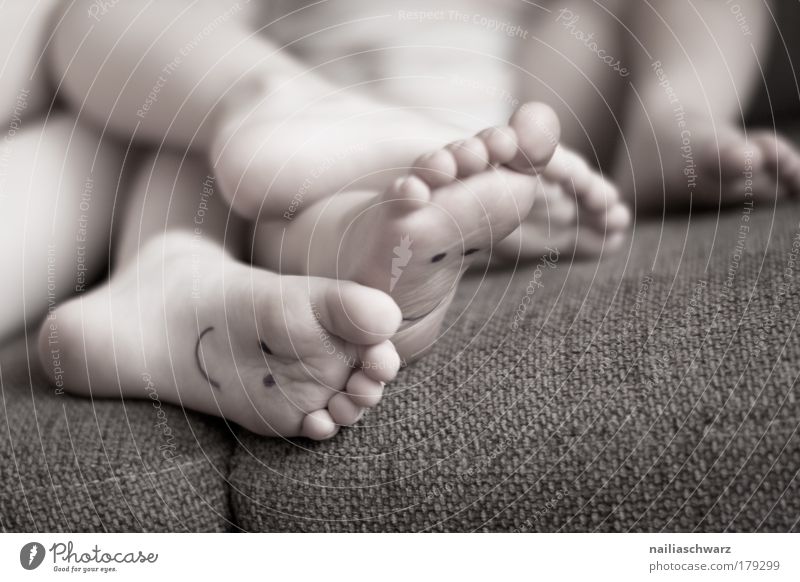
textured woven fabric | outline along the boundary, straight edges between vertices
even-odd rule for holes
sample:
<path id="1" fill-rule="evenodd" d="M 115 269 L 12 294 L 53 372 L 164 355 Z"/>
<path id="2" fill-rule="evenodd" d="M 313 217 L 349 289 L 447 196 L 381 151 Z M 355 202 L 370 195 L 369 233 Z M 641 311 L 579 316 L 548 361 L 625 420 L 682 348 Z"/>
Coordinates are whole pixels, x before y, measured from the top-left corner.
<path id="1" fill-rule="evenodd" d="M 230 529 L 228 491 L 225 482 L 233 443 L 220 422 L 164 404 L 160 417 L 153 401 L 90 400 L 56 393 L 39 371 L 34 345 L 28 351 L 23 338 L 0 352 L 0 531 L 210 531 Z"/>
<path id="2" fill-rule="evenodd" d="M 794 238 L 800 231 L 800 206 L 763 204 L 752 216 L 741 206 L 721 215 L 683 217 L 636 227 L 629 250 L 599 263 L 573 264 L 562 255 L 556 268 L 545 262 L 517 270 L 467 278 L 448 317 L 449 328 L 428 358 L 403 370 L 380 406 L 329 443 L 269 440 L 244 433 L 231 465 L 232 509 L 242 529 L 272 531 L 800 531 L 800 403 L 795 385 L 800 368 L 800 343 L 796 327 L 800 306 L 800 256 L 791 255 Z"/>

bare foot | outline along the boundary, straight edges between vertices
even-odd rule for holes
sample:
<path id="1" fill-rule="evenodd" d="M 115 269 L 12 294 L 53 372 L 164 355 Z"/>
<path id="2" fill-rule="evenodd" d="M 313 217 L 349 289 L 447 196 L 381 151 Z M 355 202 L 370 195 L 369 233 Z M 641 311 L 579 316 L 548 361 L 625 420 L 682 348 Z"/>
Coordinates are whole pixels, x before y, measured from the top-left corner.
<path id="1" fill-rule="evenodd" d="M 621 155 L 616 173 L 625 197 L 643 211 L 682 210 L 689 208 L 712 208 L 730 206 L 749 201 L 767 200 L 800 194 L 800 152 L 785 139 L 769 131 L 749 131 L 747 135 L 732 124 L 715 127 L 707 116 L 687 116 L 683 131 L 678 127 L 673 115 L 654 117 L 627 132 L 629 157 Z"/>
<path id="2" fill-rule="evenodd" d="M 139 254 L 137 262 L 114 274 L 108 283 L 59 307 L 43 326 L 40 336 L 40 358 L 53 379 L 74 393 L 99 397 L 152 398 L 223 417 L 261 435 L 321 439 L 331 438 L 340 427 L 355 424 L 366 407 L 375 406 L 381 398 L 384 382 L 394 379 L 401 362 L 390 340 L 400 324 L 401 314 L 393 300 L 384 293 L 353 283 L 306 277 L 283 277 L 238 263 L 211 242 L 195 241 L 187 234 L 170 234 L 151 241 Z M 53 369 L 53 337 L 58 339 L 60 369 Z"/>
<path id="3" fill-rule="evenodd" d="M 261 223 L 258 230 L 255 249 L 259 263 L 282 272 L 297 272 L 355 281 L 391 294 L 403 312 L 403 326 L 393 341 L 402 357 L 412 359 L 423 353 L 435 339 L 461 276 L 472 263 L 489 254 L 498 243 L 517 229 L 529 212 L 539 191 L 539 173 L 545 169 L 557 148 L 559 128 L 553 111 L 543 104 L 526 104 L 512 116 L 508 126 L 486 129 L 474 137 L 453 143 L 418 158 L 407 175 L 394 181 L 381 195 L 371 191 L 342 192 L 318 203 L 290 221 Z M 606 207 L 596 211 L 592 192 L 580 190 L 588 214 L 605 217 Z M 584 177 L 576 175 L 577 181 L 561 175 L 564 183 L 579 183 Z M 556 170 L 569 173 L 571 165 L 563 162 Z"/>
<path id="4" fill-rule="evenodd" d="M 345 89 L 335 88 L 320 79 L 309 75 L 299 79 L 288 79 L 284 86 L 263 86 L 258 78 L 251 80 L 249 89 L 238 92 L 235 99 L 224 104 L 218 133 L 211 148 L 211 162 L 223 193 L 236 211 L 248 219 L 270 219 L 293 216 L 343 188 L 382 188 L 387 182 L 387 168 L 407 167 L 418 153 L 444 144 L 463 135 L 462 131 L 409 109 L 379 102 Z"/>
<path id="5" fill-rule="evenodd" d="M 625 239 L 631 219 L 627 206 L 621 202 L 617 188 L 589 165 L 581 156 L 559 144 L 550 162 L 541 173 L 533 206 L 528 216 L 518 229 L 497 246 L 499 257 L 507 261 L 534 260 L 549 253 L 549 249 L 557 249 L 561 256 L 580 258 L 590 258 L 617 250 Z"/>

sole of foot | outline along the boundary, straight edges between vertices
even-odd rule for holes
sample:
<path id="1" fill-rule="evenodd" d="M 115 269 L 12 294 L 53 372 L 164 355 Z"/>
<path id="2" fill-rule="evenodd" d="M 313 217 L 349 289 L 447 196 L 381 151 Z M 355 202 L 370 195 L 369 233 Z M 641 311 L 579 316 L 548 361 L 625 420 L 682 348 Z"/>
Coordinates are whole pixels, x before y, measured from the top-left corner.
<path id="1" fill-rule="evenodd" d="M 53 380 L 73 393 L 97 397 L 152 398 L 151 391 L 161 401 L 225 418 L 261 435 L 323 440 L 334 436 L 340 427 L 355 424 L 366 409 L 379 404 L 385 383 L 393 380 L 400 366 L 400 357 L 390 340 L 402 322 L 399 308 L 386 293 L 354 283 L 311 277 L 281 276 L 238 263 L 212 243 L 194 241 L 186 235 L 170 234 L 149 242 L 140 253 L 136 262 L 115 273 L 105 285 L 58 307 L 42 328 L 39 345 L 40 359 Z M 60 341 L 59 369 L 54 369 L 50 346 L 54 332 Z"/>
<path id="2" fill-rule="evenodd" d="M 356 281 L 390 294 L 402 310 L 403 326 L 393 341 L 403 359 L 412 360 L 424 353 L 435 341 L 445 314 L 462 275 L 477 260 L 483 260 L 494 251 L 496 245 L 518 229 L 529 213 L 540 190 L 540 176 L 557 150 L 560 128 L 554 112 L 543 104 L 529 103 L 517 110 L 506 126 L 487 129 L 468 139 L 454 142 L 418 158 L 406 176 L 397 179 L 382 195 L 370 197 L 365 204 L 356 207 L 343 222 L 344 233 L 335 255 L 327 261 L 336 265 L 335 277 Z M 587 197 L 586 204 L 597 202 Z"/>

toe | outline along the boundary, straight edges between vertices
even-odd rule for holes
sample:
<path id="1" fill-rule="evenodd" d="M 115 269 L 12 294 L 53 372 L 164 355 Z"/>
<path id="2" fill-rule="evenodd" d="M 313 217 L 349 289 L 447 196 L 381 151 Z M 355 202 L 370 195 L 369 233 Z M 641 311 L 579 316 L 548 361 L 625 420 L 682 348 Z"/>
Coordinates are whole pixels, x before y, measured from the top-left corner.
<path id="1" fill-rule="evenodd" d="M 342 426 L 350 426 L 356 423 L 360 419 L 364 412 L 364 408 L 355 404 L 347 393 L 342 392 L 337 394 L 332 397 L 328 404 L 328 409 L 330 416 L 337 425 Z"/>
<path id="2" fill-rule="evenodd" d="M 626 230 L 631 225 L 631 214 L 629 208 L 625 205 L 620 203 L 613 206 L 606 215 L 606 227 L 609 232 L 617 232 Z"/>
<path id="3" fill-rule="evenodd" d="M 786 139 L 771 132 L 764 131 L 753 135 L 753 140 L 759 147 L 764 158 L 767 169 L 782 182 L 793 195 L 800 193 L 800 154 Z"/>
<path id="4" fill-rule="evenodd" d="M 346 391 L 355 406 L 370 408 L 377 406 L 383 395 L 384 387 L 383 383 L 376 381 L 372 379 L 362 372 L 357 372 L 352 375 L 348 381 Z"/>
<path id="5" fill-rule="evenodd" d="M 598 175 L 592 181 L 591 185 L 582 194 L 581 201 L 583 205 L 592 210 L 597 211 L 606 211 L 612 209 L 619 201 L 620 197 L 617 189 L 612 183 Z"/>
<path id="6" fill-rule="evenodd" d="M 577 153 L 559 144 L 555 150 L 551 158 L 543 172 L 544 177 L 552 181 L 559 183 L 566 183 L 574 180 L 576 176 L 583 176 L 590 173 L 590 168 L 584 158 Z"/>
<path id="7" fill-rule="evenodd" d="M 383 201 L 391 203 L 393 210 L 404 210 L 411 211 L 417 209 L 429 201 L 431 193 L 427 184 L 420 177 L 413 175 L 398 178 L 386 192 L 383 197 Z"/>
<path id="8" fill-rule="evenodd" d="M 329 412 L 323 409 L 310 413 L 304 418 L 302 426 L 302 436 L 315 440 L 323 440 L 331 438 L 337 433 L 339 428 Z"/>
<path id="9" fill-rule="evenodd" d="M 395 378 L 399 370 L 401 363 L 400 358 L 392 342 L 388 340 L 379 344 L 363 347 L 359 351 L 359 358 L 362 364 L 362 369 L 368 377 L 378 382 L 389 382 Z"/>
<path id="10" fill-rule="evenodd" d="M 489 153 L 484 141 L 475 137 L 449 145 L 446 149 L 451 151 L 456 162 L 457 168 L 456 176 L 460 178 L 465 178 L 483 171 L 487 168 L 489 161 Z"/>
<path id="11" fill-rule="evenodd" d="M 483 141 L 487 149 L 489 162 L 493 164 L 506 164 L 512 161 L 516 155 L 518 146 L 515 133 L 510 127 L 492 127 L 484 130 L 477 134 L 477 137 Z"/>
<path id="12" fill-rule="evenodd" d="M 318 279 L 319 283 L 312 291 L 312 299 L 322 326 L 334 335 L 354 344 L 367 345 L 379 343 L 390 338 L 398 329 L 403 318 L 400 309 L 391 297 L 381 291 L 352 282 L 323 279 Z"/>
<path id="13" fill-rule="evenodd" d="M 542 103 L 527 103 L 519 108 L 512 116 L 509 124 L 514 130 L 517 138 L 518 148 L 517 154 L 508 165 L 521 172 L 539 171 L 545 167 L 553 155 L 560 138 L 560 126 L 555 112 L 548 106 Z"/>
<path id="14" fill-rule="evenodd" d="M 431 188 L 437 188 L 450 183 L 455 179 L 458 169 L 456 160 L 452 152 L 447 149 L 442 149 L 431 153 L 423 155 L 414 162 L 414 168 L 413 173 Z"/>

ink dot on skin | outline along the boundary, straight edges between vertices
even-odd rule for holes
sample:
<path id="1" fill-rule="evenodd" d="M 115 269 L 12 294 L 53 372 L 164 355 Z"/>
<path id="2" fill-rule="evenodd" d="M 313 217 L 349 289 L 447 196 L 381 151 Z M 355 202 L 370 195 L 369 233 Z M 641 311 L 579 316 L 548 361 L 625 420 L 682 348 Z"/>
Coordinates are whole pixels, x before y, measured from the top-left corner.
<path id="1" fill-rule="evenodd" d="M 475 248 L 470 248 L 463 253 L 463 256 L 467 256 L 475 253 L 479 251 L 479 249 Z"/>
<path id="2" fill-rule="evenodd" d="M 260 342 L 260 347 L 263 353 L 267 354 L 268 355 L 273 355 L 271 351 L 264 341 L 262 339 Z"/>
<path id="3" fill-rule="evenodd" d="M 432 263 L 435 263 L 440 261 L 446 257 L 446 253 L 442 253 L 435 255 L 431 260 Z"/>
<path id="4" fill-rule="evenodd" d="M 274 386 L 276 383 L 272 375 L 271 374 L 267 374 L 263 379 L 263 383 L 265 387 L 269 388 Z"/>

